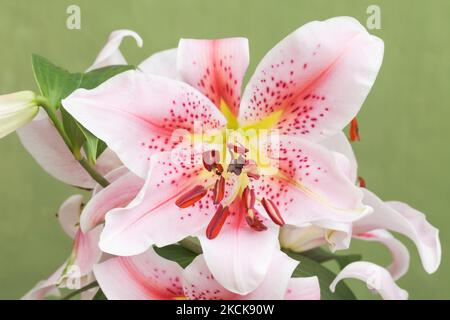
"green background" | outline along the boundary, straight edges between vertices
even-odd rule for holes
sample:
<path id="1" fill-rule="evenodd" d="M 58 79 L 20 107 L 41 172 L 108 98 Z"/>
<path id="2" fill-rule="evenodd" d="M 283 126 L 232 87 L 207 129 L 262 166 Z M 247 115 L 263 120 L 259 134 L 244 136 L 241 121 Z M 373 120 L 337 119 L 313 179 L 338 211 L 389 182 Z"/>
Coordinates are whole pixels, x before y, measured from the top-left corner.
<path id="1" fill-rule="evenodd" d="M 136 64 L 154 52 L 176 46 L 180 37 L 209 38 L 240 36 L 249 37 L 251 50 L 250 73 L 264 54 L 283 37 L 308 21 L 319 20 L 341 15 L 352 15 L 364 24 L 368 16 L 366 10 L 371 3 L 381 7 L 382 29 L 370 31 L 385 41 L 384 62 L 377 81 L 359 116 L 362 141 L 354 146 L 360 163 L 360 174 L 365 177 L 369 188 L 386 200 L 398 199 L 406 202 L 426 213 L 429 221 L 441 230 L 443 257 L 440 269 L 431 276 L 423 270 L 415 248 L 410 241 L 402 238 L 411 250 L 411 266 L 408 274 L 399 281 L 399 285 L 409 291 L 411 299 L 450 298 L 450 262 L 446 253 L 450 242 L 448 205 L 450 201 L 450 149 L 448 144 L 450 111 L 450 1 L 371 0 L 367 1 L 231 0 L 87 1 L 50 1 L 0 0 L 0 94 L 26 89 L 35 89 L 30 63 L 31 53 L 37 53 L 72 71 L 82 71 L 91 63 L 111 31 L 120 28 L 129 28 L 139 33 L 144 40 L 144 48 L 138 49 L 130 38 L 123 43 L 122 50 L 130 63 Z M 55 214 L 62 201 L 77 190 L 68 187 L 49 176 L 38 166 L 20 144 L 17 135 L 13 134 L 0 141 L 0 298 L 19 298 L 38 281 L 53 272 L 69 254 L 71 243 L 59 227 Z M 352 251 L 363 253 L 365 259 L 385 264 L 389 262 L 389 257 L 384 248 L 376 244 L 353 241 Z M 81 30 L 67 30 L 66 25 L 66 7 L 74 3 L 81 7 Z M 364 285 L 354 279 L 350 284 L 361 298 L 376 298 Z"/>

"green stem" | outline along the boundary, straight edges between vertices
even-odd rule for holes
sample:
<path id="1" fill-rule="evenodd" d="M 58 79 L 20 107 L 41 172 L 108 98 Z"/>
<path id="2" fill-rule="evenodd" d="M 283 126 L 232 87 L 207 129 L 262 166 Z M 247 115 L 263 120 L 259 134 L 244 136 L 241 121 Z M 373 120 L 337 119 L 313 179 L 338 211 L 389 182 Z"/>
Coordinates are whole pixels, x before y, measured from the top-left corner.
<path id="1" fill-rule="evenodd" d="M 202 253 L 202 249 L 198 239 L 194 237 L 187 237 L 180 241 L 179 242 L 180 245 L 185 248 L 195 253 L 200 254 Z"/>
<path id="2" fill-rule="evenodd" d="M 67 135 L 65 131 L 64 127 L 62 123 L 58 117 L 53 107 L 51 106 L 46 98 L 42 96 L 38 96 L 36 99 L 36 103 L 44 108 L 49 117 L 52 122 L 68 148 L 74 156 L 74 157 L 92 178 L 103 187 L 109 186 L 109 183 L 91 164 L 88 160 L 81 155 L 79 151 L 75 150 L 70 139 Z"/>
<path id="3" fill-rule="evenodd" d="M 74 297 L 83 292 L 88 290 L 99 286 L 97 282 L 95 281 L 79 289 L 69 293 L 64 297 L 60 299 L 62 300 L 69 300 Z"/>

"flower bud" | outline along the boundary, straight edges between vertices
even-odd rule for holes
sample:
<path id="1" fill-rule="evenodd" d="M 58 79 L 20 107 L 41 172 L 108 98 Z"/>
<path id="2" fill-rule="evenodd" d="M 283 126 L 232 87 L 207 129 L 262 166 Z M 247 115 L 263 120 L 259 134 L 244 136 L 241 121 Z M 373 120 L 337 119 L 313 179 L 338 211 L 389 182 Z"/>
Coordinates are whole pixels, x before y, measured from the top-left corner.
<path id="1" fill-rule="evenodd" d="M 36 96 L 34 92 L 30 91 L 22 91 L 4 95 L 0 95 L 0 139 L 31 121 L 36 115 L 38 113 L 39 107 L 36 101 Z"/>

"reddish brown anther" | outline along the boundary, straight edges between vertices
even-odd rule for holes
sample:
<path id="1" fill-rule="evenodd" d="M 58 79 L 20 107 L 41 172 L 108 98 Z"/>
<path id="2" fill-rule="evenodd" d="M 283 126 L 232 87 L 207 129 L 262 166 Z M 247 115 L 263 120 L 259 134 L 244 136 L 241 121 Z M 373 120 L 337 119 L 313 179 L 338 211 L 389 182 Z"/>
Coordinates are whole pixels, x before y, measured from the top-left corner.
<path id="1" fill-rule="evenodd" d="M 261 202 L 263 206 L 267 213 L 274 223 L 278 225 L 283 226 L 285 223 L 277 207 L 273 202 L 273 201 L 269 199 L 263 198 Z"/>
<path id="2" fill-rule="evenodd" d="M 215 168 L 216 168 L 220 161 L 220 155 L 219 151 L 215 150 L 209 150 L 204 152 L 202 158 L 204 167 L 209 171 L 210 171 Z"/>
<path id="3" fill-rule="evenodd" d="M 360 176 L 358 176 L 358 182 L 360 187 L 362 188 L 366 188 L 366 182 L 364 178 Z"/>
<path id="4" fill-rule="evenodd" d="M 253 230 L 258 231 L 263 231 L 267 230 L 267 228 L 263 223 L 258 216 L 258 214 L 254 209 L 250 209 L 249 211 L 248 209 L 248 214 L 245 218 L 245 219 L 247 223 Z"/>
<path id="5" fill-rule="evenodd" d="M 207 191 L 203 186 L 197 185 L 185 193 L 183 194 L 177 199 L 175 203 L 178 207 L 182 208 L 186 208 L 191 206 L 201 199 L 206 195 Z"/>
<path id="6" fill-rule="evenodd" d="M 251 189 L 247 186 L 244 190 L 242 196 L 243 202 L 246 209 L 247 210 L 253 209 L 255 202 L 256 198 L 254 189 Z"/>
<path id="7" fill-rule="evenodd" d="M 207 238 L 211 240 L 217 237 L 225 222 L 229 214 L 229 210 L 228 207 L 224 207 L 220 204 L 216 212 L 208 225 L 206 230 L 206 234 Z"/>
<path id="8" fill-rule="evenodd" d="M 359 129 L 358 124 L 357 117 L 353 118 L 350 124 L 350 128 L 349 132 L 350 136 L 350 140 L 351 142 L 360 141 Z"/>
<path id="9" fill-rule="evenodd" d="M 220 176 L 220 177 L 215 183 L 213 195 L 213 202 L 214 204 L 218 204 L 223 200 L 225 192 L 225 180 L 223 176 Z"/>

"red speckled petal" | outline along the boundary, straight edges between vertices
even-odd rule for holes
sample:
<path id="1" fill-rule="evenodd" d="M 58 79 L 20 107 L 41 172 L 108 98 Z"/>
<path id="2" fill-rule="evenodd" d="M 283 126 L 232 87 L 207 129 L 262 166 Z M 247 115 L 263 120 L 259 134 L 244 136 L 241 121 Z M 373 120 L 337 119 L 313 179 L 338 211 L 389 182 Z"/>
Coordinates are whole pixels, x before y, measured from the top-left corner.
<path id="1" fill-rule="evenodd" d="M 206 227 L 215 211 L 212 190 L 203 198 L 190 207 L 181 210 L 174 202 L 183 194 L 195 185 L 212 186 L 217 176 L 204 170 L 201 160 L 192 164 L 188 161 L 180 163 L 172 160 L 173 153 L 166 152 L 153 155 L 150 171 L 144 186 L 134 200 L 125 208 L 114 209 L 105 216 L 105 227 L 101 237 L 100 246 L 103 251 L 113 254 L 127 256 L 142 253 L 150 246 L 154 244 L 162 246 L 177 242 L 187 236 L 195 233 L 200 229 Z"/>
<path id="2" fill-rule="evenodd" d="M 151 155 L 160 152 L 169 151 L 181 141 L 173 136 L 174 130 L 181 134 L 194 133 L 194 128 L 207 131 L 222 127 L 226 122 L 223 116 L 211 102 L 199 92 L 186 84 L 170 79 L 134 71 L 128 71 L 111 78 L 93 90 L 78 89 L 67 98 L 63 100 L 63 105 L 81 124 L 106 143 L 119 157 L 128 168 L 142 178 L 146 178 Z"/>
<path id="3" fill-rule="evenodd" d="M 230 291 L 226 289 L 217 282 L 208 267 L 203 255 L 196 257 L 190 265 L 184 270 L 183 279 L 183 285 L 185 294 L 189 299 L 198 300 L 280 300 L 284 298 L 288 284 L 292 274 L 299 262 L 292 259 L 280 251 L 276 251 L 273 255 L 267 274 L 261 284 L 253 291 L 247 295 L 241 295 Z"/>
<path id="4" fill-rule="evenodd" d="M 349 17 L 337 17 L 322 22 L 314 21 L 301 27 L 277 44 L 261 61 L 245 90 L 243 95 L 239 119 L 241 123 L 251 123 L 259 121 L 273 112 L 278 111 L 283 112 L 276 127 L 286 134 L 304 135 L 316 141 L 335 134 L 344 128 L 357 113 L 370 90 L 374 82 L 381 64 L 383 55 L 383 42 L 366 31 L 357 20 Z"/>
<path id="5" fill-rule="evenodd" d="M 228 39 L 205 40 L 181 39 L 178 48 L 178 67 L 182 76 L 183 80 L 200 90 L 204 94 L 211 99 L 216 106 L 220 107 L 221 100 L 222 98 L 231 110 L 233 114 L 237 116 L 240 102 L 242 81 L 249 62 L 249 57 L 248 40 L 244 38 L 226 38 Z"/>
<path id="6" fill-rule="evenodd" d="M 354 235 L 355 238 L 367 241 L 373 241 L 381 243 L 386 246 L 391 254 L 392 258 L 392 262 L 390 266 L 386 268 L 391 274 L 394 280 L 397 280 L 403 276 L 408 271 L 410 258 L 408 249 L 398 240 L 394 238 L 392 234 L 385 230 L 381 229 L 376 229 L 378 230 L 374 230 Z"/>
<path id="7" fill-rule="evenodd" d="M 137 176 L 132 172 L 128 172 L 94 195 L 86 205 L 80 217 L 80 226 L 83 232 L 87 232 L 104 221 L 104 217 L 106 213 L 115 208 L 123 207 L 129 204 L 136 196 L 144 184 L 144 180 Z"/>
<path id="8" fill-rule="evenodd" d="M 344 227 L 343 223 L 351 222 L 360 218 L 369 213 L 370 209 L 362 204 L 363 195 L 361 190 L 354 185 L 345 175 L 336 162 L 334 154 L 317 144 L 311 143 L 301 137 L 285 136 L 280 136 L 279 144 L 268 145 L 268 156 L 276 158 L 274 165 L 278 165 L 278 172 L 272 175 L 265 175 L 253 182 L 258 199 L 267 198 L 271 199 L 278 208 L 286 224 L 301 226 L 308 223 L 313 223 L 319 226 L 336 230 L 340 230 Z"/>
<path id="9" fill-rule="evenodd" d="M 96 278 L 103 292 L 109 300 L 165 300 L 179 298 L 184 296 L 182 288 L 181 279 L 183 269 L 176 263 L 163 258 L 156 254 L 154 250 L 152 248 L 139 255 L 131 257 L 115 257 L 99 264 L 95 265 L 94 272 Z"/>
<path id="10" fill-rule="evenodd" d="M 206 237 L 204 229 L 198 234 L 201 243 L 207 265 L 218 282 L 229 291 L 241 294 L 247 294 L 259 286 L 262 282 L 267 274 L 274 251 L 279 249 L 278 238 L 279 227 L 275 225 L 262 216 L 263 222 L 269 229 L 259 232 L 252 229 L 245 220 L 246 211 L 241 200 L 238 198 L 229 207 L 230 213 L 218 236 L 214 240 L 210 240 Z"/>

